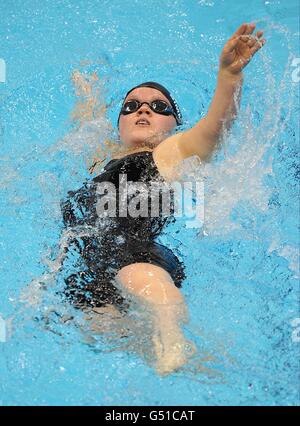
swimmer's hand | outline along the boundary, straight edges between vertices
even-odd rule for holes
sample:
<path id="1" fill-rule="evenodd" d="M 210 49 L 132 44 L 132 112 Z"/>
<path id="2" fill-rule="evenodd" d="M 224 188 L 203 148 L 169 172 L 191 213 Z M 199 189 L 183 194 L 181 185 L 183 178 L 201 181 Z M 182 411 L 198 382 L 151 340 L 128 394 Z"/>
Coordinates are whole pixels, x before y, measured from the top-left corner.
<path id="1" fill-rule="evenodd" d="M 75 70 L 72 74 L 72 81 L 76 90 L 76 96 L 87 97 L 91 97 L 93 93 L 93 84 L 98 80 L 98 76 L 95 72 L 91 75 L 85 75 L 81 73 L 77 70 Z"/>
<path id="2" fill-rule="evenodd" d="M 249 63 L 254 55 L 265 43 L 266 39 L 262 38 L 263 34 L 263 31 L 257 31 L 254 37 L 253 33 L 256 25 L 253 23 L 250 24 L 244 23 L 239 28 L 227 42 L 222 51 L 219 64 L 219 70 L 234 76 L 242 72 L 243 68 Z"/>
<path id="3" fill-rule="evenodd" d="M 71 119 L 79 124 L 79 127 L 82 127 L 85 123 L 104 116 L 106 111 L 106 106 L 100 102 L 103 100 L 100 96 L 100 87 L 98 87 L 99 79 L 95 71 L 92 75 L 83 74 L 76 70 L 72 74 L 72 81 L 77 94 L 78 100 L 74 107 L 74 109 L 71 113 Z"/>

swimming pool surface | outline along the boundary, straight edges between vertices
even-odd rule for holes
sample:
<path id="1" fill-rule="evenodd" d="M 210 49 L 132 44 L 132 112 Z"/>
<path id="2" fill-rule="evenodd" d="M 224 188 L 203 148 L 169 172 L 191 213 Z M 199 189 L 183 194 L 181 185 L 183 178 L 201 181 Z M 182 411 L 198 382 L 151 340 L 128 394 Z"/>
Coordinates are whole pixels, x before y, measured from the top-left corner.
<path id="1" fill-rule="evenodd" d="M 1 220 L 0 259 L 0 405 L 299 405 L 299 157 L 299 1 L 221 0 L 71 0 L 20 1 L 11 0 L 1 8 L 0 27 L 0 77 L 0 214 Z M 197 172 L 205 176 L 205 225 L 202 231 L 176 226 L 164 241 L 185 259 L 187 276 L 182 289 L 190 312 L 190 322 L 185 331 L 202 353 L 179 372 L 161 378 L 130 350 L 122 350 L 119 340 L 100 338 L 92 345 L 82 339 L 79 325 L 83 319 L 59 301 L 54 291 L 61 285 L 59 262 L 62 224 L 59 201 L 68 190 L 77 188 L 88 175 L 86 164 L 110 133 L 109 120 L 115 126 L 122 97 L 132 87 L 140 82 L 152 80 L 161 82 L 173 93 L 181 108 L 186 127 L 191 126 L 205 114 L 214 91 L 221 47 L 242 22 L 253 22 L 265 31 L 267 43 L 246 69 L 240 115 L 224 145 L 212 163 Z M 88 121 L 79 128 L 74 116 L 78 99 L 70 77 L 75 69 L 90 76 L 95 72 L 98 76 L 99 99 L 109 105 L 107 116 Z M 36 295 L 36 305 L 27 306 L 21 296 L 28 285 L 39 282 L 46 284 L 48 289 Z"/>

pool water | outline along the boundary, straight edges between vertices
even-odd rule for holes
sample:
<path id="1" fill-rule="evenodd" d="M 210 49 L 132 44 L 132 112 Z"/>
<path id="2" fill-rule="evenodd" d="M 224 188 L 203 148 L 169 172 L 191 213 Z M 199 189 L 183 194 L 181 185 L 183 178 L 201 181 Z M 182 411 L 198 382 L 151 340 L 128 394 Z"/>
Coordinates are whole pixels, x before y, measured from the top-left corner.
<path id="1" fill-rule="evenodd" d="M 299 161 L 299 2 L 247 0 L 171 0 L 57 1 L 11 0 L 1 12 L 0 25 L 1 46 L 0 111 L 1 176 L 0 185 L 1 237 L 0 336 L 0 405 L 299 405 Z M 56 290 L 62 285 L 61 270 L 63 239 L 59 201 L 68 190 L 78 188 L 89 175 L 87 168 L 97 149 L 113 134 L 122 97 L 134 85 L 147 80 L 159 81 L 173 93 L 183 113 L 185 129 L 204 116 L 214 92 L 220 51 L 225 42 L 242 23 L 254 21 L 265 31 L 267 43 L 246 68 L 240 115 L 211 163 L 197 168 L 194 173 L 205 180 L 205 227 L 188 229 L 179 221 L 160 239 L 185 260 L 187 276 L 182 289 L 190 314 L 190 322 L 185 327 L 186 336 L 196 343 L 199 353 L 183 369 L 162 378 L 133 350 L 132 336 L 122 339 L 102 336 L 91 342 L 83 337 L 84 318 L 57 298 Z M 101 104 L 108 105 L 107 112 L 85 120 L 71 78 L 75 69 L 87 76 L 98 75 L 92 86 Z M 30 303 L 24 295 L 30 287 Z M 38 283 L 44 284 L 47 290 L 39 289 Z"/>

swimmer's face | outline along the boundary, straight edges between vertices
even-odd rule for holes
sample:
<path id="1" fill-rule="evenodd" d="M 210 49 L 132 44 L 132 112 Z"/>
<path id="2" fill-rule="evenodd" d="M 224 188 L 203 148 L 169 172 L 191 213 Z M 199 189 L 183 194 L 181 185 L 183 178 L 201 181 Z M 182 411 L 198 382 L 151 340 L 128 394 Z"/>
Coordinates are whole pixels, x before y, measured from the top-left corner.
<path id="1" fill-rule="evenodd" d="M 156 113 L 146 104 L 143 104 L 137 111 L 130 114 L 124 115 L 121 114 L 119 122 L 119 132 L 121 141 L 126 145 L 132 147 L 137 147 L 144 144 L 147 139 L 155 146 L 168 137 L 177 125 L 175 117 L 171 115 L 168 116 Z M 171 106 L 169 100 L 157 89 L 145 87 L 141 87 L 134 90 L 128 95 L 124 101 L 133 100 L 137 100 L 140 102 L 151 102 L 158 99 L 164 101 Z M 146 119 L 151 124 L 147 125 L 137 125 L 136 123 L 138 119 Z"/>

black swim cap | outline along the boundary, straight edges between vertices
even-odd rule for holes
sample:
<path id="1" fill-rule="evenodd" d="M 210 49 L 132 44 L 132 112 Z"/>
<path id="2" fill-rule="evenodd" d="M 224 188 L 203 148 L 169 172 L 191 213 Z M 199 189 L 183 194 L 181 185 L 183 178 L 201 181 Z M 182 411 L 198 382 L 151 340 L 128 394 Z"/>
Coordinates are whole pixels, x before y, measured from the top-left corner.
<path id="1" fill-rule="evenodd" d="M 181 125 L 183 124 L 182 119 L 182 115 L 180 111 L 179 107 L 176 101 L 171 95 L 169 91 L 162 85 L 158 83 L 150 81 L 151 82 L 146 82 L 134 87 L 130 90 L 129 90 L 124 98 L 125 100 L 129 93 L 130 93 L 137 88 L 144 87 L 148 87 L 153 88 L 158 90 L 165 95 L 166 98 L 168 99 L 172 106 L 175 113 L 175 117 L 176 119 L 177 125 Z M 119 127 L 119 122 L 120 116 L 121 114 L 119 113 L 118 121 L 118 125 Z"/>

